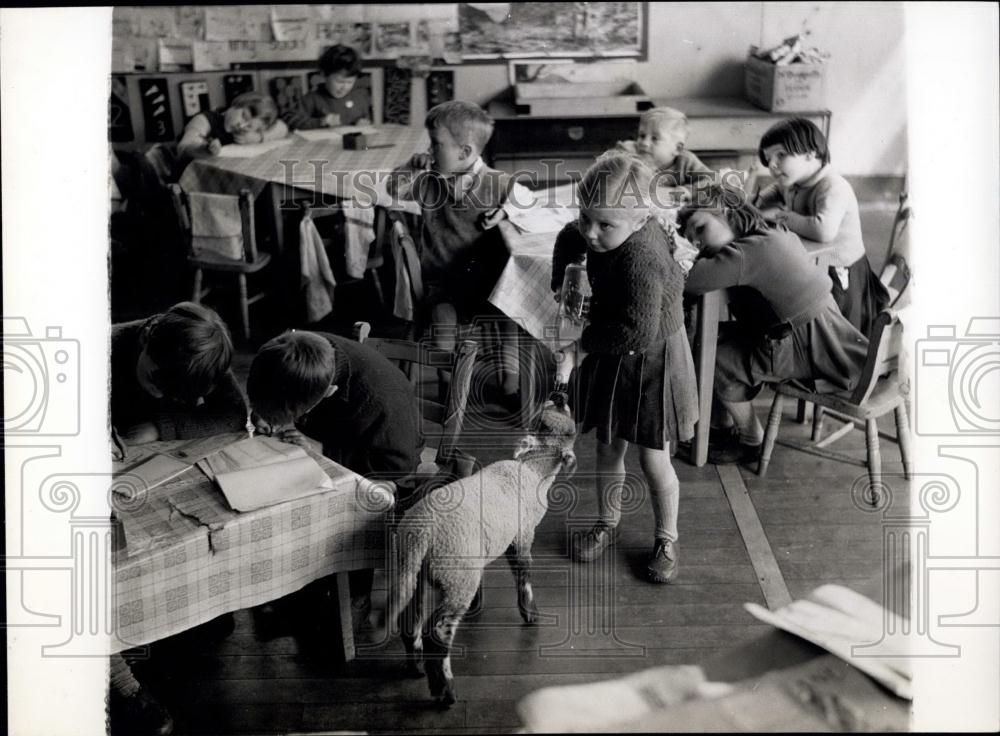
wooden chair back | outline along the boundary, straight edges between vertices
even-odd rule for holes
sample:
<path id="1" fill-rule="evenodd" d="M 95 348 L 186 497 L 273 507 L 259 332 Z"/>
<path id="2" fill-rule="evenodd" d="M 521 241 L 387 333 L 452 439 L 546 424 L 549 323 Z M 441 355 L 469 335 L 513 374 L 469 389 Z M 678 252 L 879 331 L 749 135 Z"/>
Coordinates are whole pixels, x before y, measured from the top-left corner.
<path id="1" fill-rule="evenodd" d="M 402 369 L 415 386 L 420 379 L 420 366 L 451 372 L 451 381 L 443 403 L 419 394 L 417 399 L 424 421 L 441 426 L 440 440 L 435 461 L 441 467 L 454 458 L 460 438 L 470 392 L 472 373 L 479 346 L 474 340 L 463 340 L 454 352 L 406 340 L 382 338 L 370 338 L 370 325 L 366 322 L 356 322 L 354 326 L 354 339 L 374 349 Z"/>
<path id="2" fill-rule="evenodd" d="M 256 233 L 253 212 L 253 197 L 250 191 L 242 188 L 238 196 L 241 221 L 243 260 L 248 263 L 253 264 L 257 262 L 259 257 L 256 240 Z M 194 253 L 192 249 L 192 225 L 190 213 L 188 196 L 178 184 L 170 184 L 169 189 L 174 210 L 178 222 L 185 237 L 187 250 L 190 256 L 196 260 L 200 259 L 199 255 Z"/>
<path id="3" fill-rule="evenodd" d="M 415 305 L 419 305 L 423 302 L 424 292 L 418 247 L 407 223 L 404 213 L 394 210 L 381 209 L 380 216 L 384 218 L 382 226 L 388 229 L 389 243 L 394 259 L 402 259 L 405 269 L 410 281 L 410 289 Z"/>
<path id="4" fill-rule="evenodd" d="M 865 403 L 874 391 L 879 379 L 896 373 L 899 367 L 899 360 L 902 349 L 902 325 L 895 310 L 889 308 L 882 310 L 873 323 L 867 357 L 858 383 L 851 396 L 851 402 L 859 406 Z"/>
<path id="5" fill-rule="evenodd" d="M 914 215 L 908 203 L 908 196 L 905 191 L 900 194 L 899 203 L 893 223 L 885 264 L 880 275 L 880 279 L 891 295 L 890 306 L 897 306 L 903 293 L 907 289 L 911 276 L 909 265 L 910 247 L 909 224 Z"/>

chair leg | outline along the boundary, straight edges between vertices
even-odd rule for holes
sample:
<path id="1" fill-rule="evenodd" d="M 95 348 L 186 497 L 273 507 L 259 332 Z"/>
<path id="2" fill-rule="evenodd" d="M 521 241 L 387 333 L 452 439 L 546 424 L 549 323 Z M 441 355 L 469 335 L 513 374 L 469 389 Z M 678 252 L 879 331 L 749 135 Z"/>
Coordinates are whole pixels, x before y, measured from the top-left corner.
<path id="1" fill-rule="evenodd" d="M 249 340 L 250 336 L 249 307 L 247 289 L 247 282 L 245 273 L 238 274 L 241 317 L 244 338 Z"/>
<path id="2" fill-rule="evenodd" d="M 908 480 L 911 478 L 912 472 L 911 464 L 912 460 L 909 430 L 909 423 L 905 404 L 901 403 L 894 411 L 899 449 L 903 466 L 904 478 Z"/>
<path id="3" fill-rule="evenodd" d="M 776 440 L 781 419 L 784 396 L 776 392 L 774 398 L 769 414 L 758 467 L 758 476 L 764 476 L 767 470 Z"/>
<path id="4" fill-rule="evenodd" d="M 824 409 L 820 406 L 814 406 L 813 413 L 813 419 L 811 437 L 812 442 L 816 443 L 821 439 L 822 435 L 824 415 Z"/>
<path id="5" fill-rule="evenodd" d="M 373 289 L 376 295 L 380 309 L 384 312 L 386 305 L 382 284 L 376 269 L 367 269 L 366 274 L 371 278 Z"/>
<path id="6" fill-rule="evenodd" d="M 200 304 L 201 300 L 202 292 L 203 272 L 201 268 L 195 268 L 194 279 L 192 294 L 192 301 L 197 304 Z"/>
<path id="7" fill-rule="evenodd" d="M 806 401 L 803 399 L 799 399 L 797 403 L 796 422 L 803 425 L 807 420 L 811 403 Z"/>
<path id="8" fill-rule="evenodd" d="M 881 499 L 881 492 L 882 474 L 878 427 L 876 419 L 867 419 L 866 424 L 866 436 L 868 471 L 871 494 L 871 501 L 873 506 L 878 506 Z"/>

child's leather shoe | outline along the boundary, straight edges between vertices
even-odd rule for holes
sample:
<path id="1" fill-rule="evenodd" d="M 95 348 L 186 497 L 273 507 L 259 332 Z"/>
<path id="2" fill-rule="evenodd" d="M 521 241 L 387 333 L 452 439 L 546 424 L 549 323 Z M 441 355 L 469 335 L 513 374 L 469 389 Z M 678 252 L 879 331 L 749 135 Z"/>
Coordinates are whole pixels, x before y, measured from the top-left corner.
<path id="1" fill-rule="evenodd" d="M 615 528 L 603 523 L 597 524 L 589 531 L 576 537 L 574 547 L 574 559 L 583 562 L 590 562 L 599 558 L 607 547 L 612 543 L 615 532 Z"/>
<path id="2" fill-rule="evenodd" d="M 679 548 L 677 542 L 672 542 L 665 539 L 656 539 L 652 556 L 646 568 L 651 581 L 657 583 L 670 583 L 677 577 L 678 571 Z"/>

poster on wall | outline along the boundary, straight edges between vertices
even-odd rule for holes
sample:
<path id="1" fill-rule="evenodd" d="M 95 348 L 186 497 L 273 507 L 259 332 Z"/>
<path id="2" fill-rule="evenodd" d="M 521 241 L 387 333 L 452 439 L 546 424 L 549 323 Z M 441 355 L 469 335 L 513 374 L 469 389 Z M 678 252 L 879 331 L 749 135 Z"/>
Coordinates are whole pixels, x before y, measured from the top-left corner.
<path id="1" fill-rule="evenodd" d="M 208 86 L 207 82 L 203 80 L 193 80 L 179 83 L 180 89 L 184 122 L 189 122 L 191 118 L 203 111 L 210 109 L 210 104 Z"/>
<path id="2" fill-rule="evenodd" d="M 166 79 L 162 78 L 140 79 L 139 84 L 141 103 L 145 128 L 145 137 L 147 141 L 154 142 L 171 141 L 175 138 Z"/>
<path id="3" fill-rule="evenodd" d="M 111 89 L 109 101 L 109 138 L 111 142 L 116 143 L 130 142 L 134 140 L 134 133 L 128 101 L 129 99 L 126 78 L 121 76 L 113 76 L 111 82 Z"/>
<path id="4" fill-rule="evenodd" d="M 518 56 L 537 57 L 555 56 L 588 58 L 614 56 L 645 58 L 645 2 L 560 2 L 552 3 L 530 2 L 526 3 L 458 3 L 459 29 L 463 46 L 463 59 L 513 58 Z"/>

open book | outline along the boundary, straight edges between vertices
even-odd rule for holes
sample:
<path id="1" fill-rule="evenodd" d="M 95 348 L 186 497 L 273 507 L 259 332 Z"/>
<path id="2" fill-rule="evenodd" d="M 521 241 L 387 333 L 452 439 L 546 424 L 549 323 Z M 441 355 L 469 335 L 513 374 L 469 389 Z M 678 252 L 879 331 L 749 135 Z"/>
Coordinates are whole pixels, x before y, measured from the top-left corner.
<path id="1" fill-rule="evenodd" d="M 255 437 L 235 443 L 200 461 L 197 466 L 210 478 L 216 482 L 229 504 L 234 510 L 244 512 L 333 489 L 333 482 L 314 459 L 300 447 L 284 443 L 269 437 Z"/>

